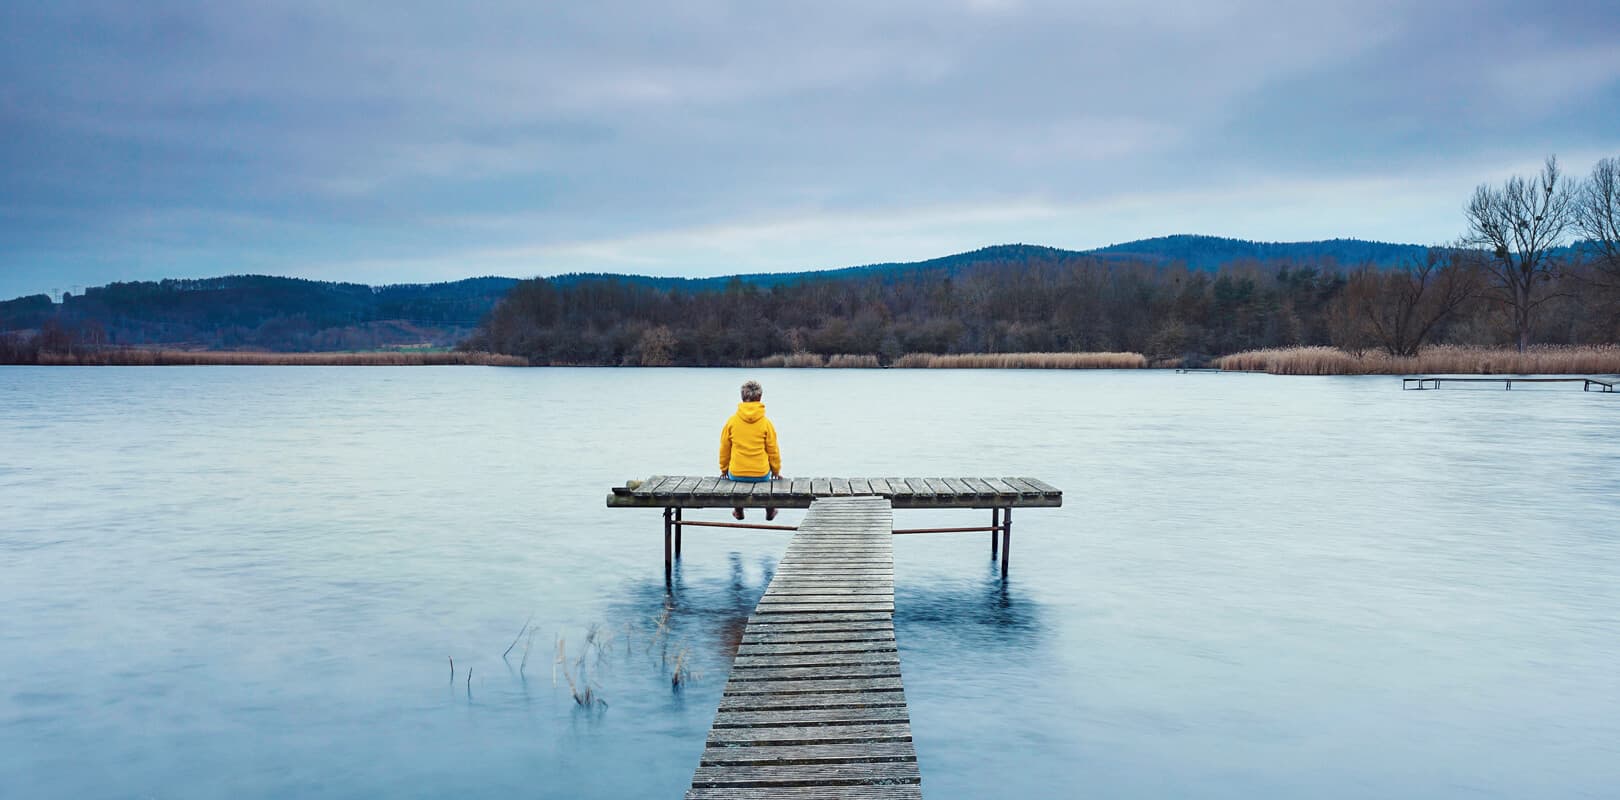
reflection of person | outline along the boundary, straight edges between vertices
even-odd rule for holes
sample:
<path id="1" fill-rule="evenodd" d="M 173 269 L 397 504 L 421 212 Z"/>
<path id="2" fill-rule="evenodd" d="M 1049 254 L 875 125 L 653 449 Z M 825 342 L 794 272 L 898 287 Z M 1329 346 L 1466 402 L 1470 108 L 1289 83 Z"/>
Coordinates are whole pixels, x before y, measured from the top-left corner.
<path id="1" fill-rule="evenodd" d="M 735 414 L 729 418 L 721 432 L 719 459 L 721 476 L 737 482 L 757 483 L 781 478 L 781 466 L 775 427 L 765 416 L 765 408 L 762 402 L 762 387 L 751 379 L 741 386 L 741 400 Z M 744 508 L 738 507 L 733 510 L 734 519 L 744 519 Z M 776 508 L 768 508 L 765 517 L 769 520 L 776 518 Z"/>

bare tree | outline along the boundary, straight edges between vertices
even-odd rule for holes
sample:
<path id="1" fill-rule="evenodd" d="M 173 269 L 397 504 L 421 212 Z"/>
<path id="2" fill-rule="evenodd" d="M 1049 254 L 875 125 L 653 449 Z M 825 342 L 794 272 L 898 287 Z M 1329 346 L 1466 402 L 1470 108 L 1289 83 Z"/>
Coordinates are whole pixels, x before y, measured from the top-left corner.
<path id="1" fill-rule="evenodd" d="M 1576 199 L 1575 224 L 1580 234 L 1596 252 L 1597 265 L 1607 279 L 1610 289 L 1620 285 L 1620 158 L 1604 158 L 1597 163 L 1588 179 L 1581 186 Z"/>
<path id="2" fill-rule="evenodd" d="M 1520 351 L 1527 349 L 1535 310 L 1553 295 L 1548 290 L 1558 267 L 1550 252 L 1557 248 L 1574 219 L 1575 194 L 1568 180 L 1561 175 L 1555 156 L 1549 156 L 1541 172 L 1532 178 L 1512 176 L 1499 187 L 1480 184 L 1466 210 L 1469 226 L 1466 242 L 1486 247 L 1492 256 L 1486 263 L 1495 284 L 1496 299 L 1510 310 Z"/>
<path id="3" fill-rule="evenodd" d="M 1474 253 L 1455 247 L 1431 247 L 1420 257 L 1413 257 L 1398 268 L 1386 270 L 1368 266 L 1351 275 L 1344 296 L 1354 315 L 1366 322 L 1373 335 L 1391 356 L 1415 356 L 1440 325 L 1480 292 L 1483 282 L 1478 258 Z"/>

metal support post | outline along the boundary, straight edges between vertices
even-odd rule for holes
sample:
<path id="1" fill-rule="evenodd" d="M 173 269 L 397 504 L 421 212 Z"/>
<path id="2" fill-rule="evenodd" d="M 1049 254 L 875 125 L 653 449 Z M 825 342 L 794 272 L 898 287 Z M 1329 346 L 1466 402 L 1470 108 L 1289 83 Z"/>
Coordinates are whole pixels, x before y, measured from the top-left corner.
<path id="1" fill-rule="evenodd" d="M 1000 509 L 992 507 L 992 521 L 990 541 L 992 562 L 998 559 L 998 535 L 1000 531 Z"/>
<path id="2" fill-rule="evenodd" d="M 683 509 L 677 506 L 674 511 L 674 555 L 677 560 L 681 557 L 682 545 L 682 537 L 683 527 L 682 523 Z"/>
<path id="3" fill-rule="evenodd" d="M 671 578 L 672 570 L 672 556 L 671 547 L 673 510 L 667 506 L 663 511 L 664 534 L 664 562 L 666 582 Z"/>
<path id="4" fill-rule="evenodd" d="M 1012 507 L 1007 507 L 1003 512 L 1002 519 L 1003 525 L 1001 553 L 1001 575 L 1004 581 L 1007 577 L 1010 558 L 1010 540 L 1012 525 Z"/>

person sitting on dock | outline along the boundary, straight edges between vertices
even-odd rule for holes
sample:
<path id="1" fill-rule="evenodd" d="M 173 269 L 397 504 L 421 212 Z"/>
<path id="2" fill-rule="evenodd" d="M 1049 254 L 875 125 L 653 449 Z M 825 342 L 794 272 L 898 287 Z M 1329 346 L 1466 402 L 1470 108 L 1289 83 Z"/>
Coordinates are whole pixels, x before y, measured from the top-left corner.
<path id="1" fill-rule="evenodd" d="M 719 459 L 721 476 L 737 482 L 759 483 L 781 478 L 781 465 L 776 432 L 770 420 L 766 418 L 760 383 L 750 380 L 741 386 L 741 400 L 734 415 L 727 420 L 721 432 Z M 734 519 L 744 520 L 744 508 L 736 507 L 733 512 Z M 766 520 L 774 519 L 778 510 L 774 508 L 767 508 Z"/>

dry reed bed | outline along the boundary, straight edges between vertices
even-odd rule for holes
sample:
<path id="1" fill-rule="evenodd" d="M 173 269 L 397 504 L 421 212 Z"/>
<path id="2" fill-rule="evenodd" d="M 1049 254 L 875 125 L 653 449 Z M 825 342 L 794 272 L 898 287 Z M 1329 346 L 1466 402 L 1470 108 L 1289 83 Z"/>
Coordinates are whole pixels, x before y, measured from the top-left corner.
<path id="1" fill-rule="evenodd" d="M 1416 357 L 1395 357 L 1381 351 L 1357 354 L 1330 347 L 1304 347 L 1254 350 L 1215 359 L 1216 368 L 1234 371 L 1261 371 L 1273 374 L 1294 375 L 1422 374 L 1620 374 L 1620 346 L 1537 346 L 1523 353 L 1510 349 L 1443 345 L 1424 348 Z"/>
<path id="2" fill-rule="evenodd" d="M 789 354 L 775 354 L 759 360 L 756 366 L 770 368 L 878 368 L 880 364 L 877 356 L 868 354 L 837 354 L 827 357 L 818 354 L 801 352 Z"/>
<path id="3" fill-rule="evenodd" d="M 121 348 L 72 353 L 40 352 L 38 363 L 42 365 L 65 366 L 229 366 L 252 365 L 291 366 L 422 366 L 443 365 L 528 366 L 530 362 L 520 357 L 487 353 L 450 352 L 370 352 L 336 353 L 332 352 L 288 353 L 250 351 L 198 351 Z"/>
<path id="4" fill-rule="evenodd" d="M 1052 353 L 998 353 L 954 354 L 943 355 L 923 353 L 912 353 L 901 357 L 892 365 L 899 368 L 964 369 L 1141 369 L 1147 367 L 1147 359 L 1140 353 L 1106 352 L 1056 352 Z"/>

